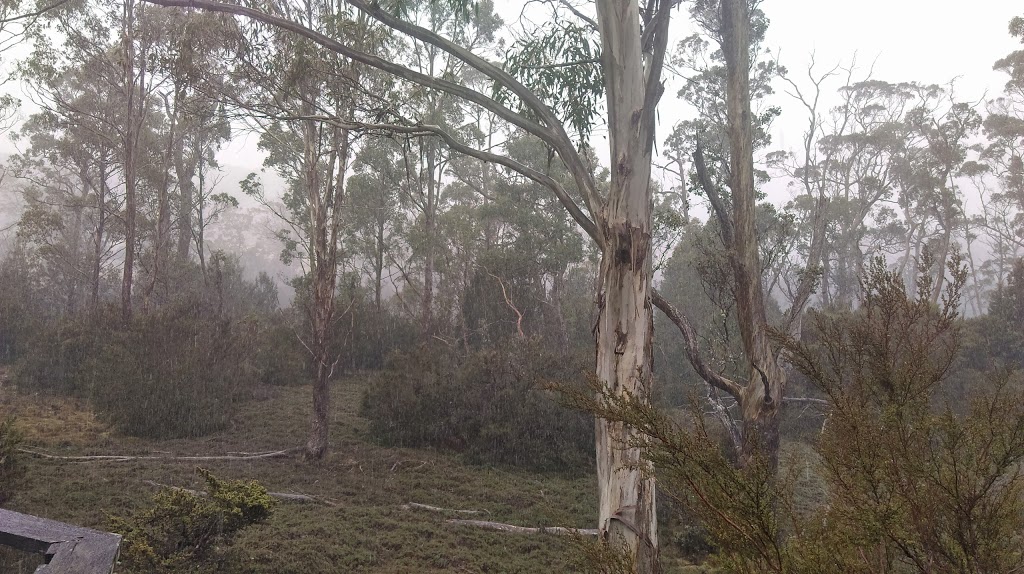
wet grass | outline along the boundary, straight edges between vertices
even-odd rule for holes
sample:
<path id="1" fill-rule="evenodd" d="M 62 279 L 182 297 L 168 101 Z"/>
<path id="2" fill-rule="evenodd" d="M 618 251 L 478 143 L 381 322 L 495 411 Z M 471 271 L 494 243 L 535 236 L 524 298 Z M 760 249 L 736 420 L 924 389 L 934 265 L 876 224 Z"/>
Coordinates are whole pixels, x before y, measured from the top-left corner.
<path id="1" fill-rule="evenodd" d="M 481 519 L 527 526 L 561 526 L 591 528 L 596 522 L 596 481 L 593 476 L 571 477 L 465 464 L 458 456 L 430 450 L 379 447 L 366 434 L 366 422 L 357 415 L 362 382 L 350 379 L 336 382 L 333 389 L 332 451 L 324 462 L 313 465 L 296 458 L 209 462 L 202 465 L 224 479 L 258 479 L 272 491 L 303 493 L 329 500 L 337 505 L 281 503 L 269 522 L 244 530 L 215 567 L 219 572 L 286 573 L 348 572 L 369 573 L 507 573 L 572 572 L 568 557 L 575 543 L 569 538 L 550 535 L 514 535 L 449 524 L 445 520 L 459 515 L 402 508 L 408 501 L 452 509 L 486 510 Z M 0 417 L 16 414 L 28 447 L 59 455 L 167 453 L 185 455 L 214 455 L 287 449 L 304 443 L 311 406 L 310 387 L 268 387 L 257 389 L 227 430 L 199 439 L 148 441 L 118 435 L 96 420 L 83 402 L 60 398 L 24 395 L 0 385 Z M 106 529 L 109 515 L 122 515 L 146 503 L 156 490 L 145 481 L 201 488 L 193 463 L 161 461 L 103 462 L 80 463 L 28 458 L 26 475 L 8 508 L 94 528 Z M 668 560 L 667 572 L 690 572 L 678 563 Z"/>

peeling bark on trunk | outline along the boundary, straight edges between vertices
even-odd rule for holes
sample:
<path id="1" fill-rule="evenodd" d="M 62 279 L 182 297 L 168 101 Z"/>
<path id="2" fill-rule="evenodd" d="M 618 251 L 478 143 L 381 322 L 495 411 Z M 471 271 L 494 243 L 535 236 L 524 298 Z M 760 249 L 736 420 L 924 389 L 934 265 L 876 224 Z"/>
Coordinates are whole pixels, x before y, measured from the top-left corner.
<path id="1" fill-rule="evenodd" d="M 310 436 L 306 449 L 306 458 L 312 460 L 324 459 L 328 447 L 330 416 L 330 398 L 329 385 L 338 358 L 331 357 L 331 331 L 335 314 L 335 296 L 337 280 L 337 261 L 340 220 L 349 151 L 349 132 L 338 128 L 333 128 L 330 157 L 327 163 L 326 182 L 321 181 L 318 147 L 320 136 L 316 122 L 307 120 L 304 133 L 306 149 L 305 163 L 307 194 L 312 228 L 311 235 L 310 273 L 313 277 L 312 292 L 311 341 L 314 369 L 313 409 Z"/>

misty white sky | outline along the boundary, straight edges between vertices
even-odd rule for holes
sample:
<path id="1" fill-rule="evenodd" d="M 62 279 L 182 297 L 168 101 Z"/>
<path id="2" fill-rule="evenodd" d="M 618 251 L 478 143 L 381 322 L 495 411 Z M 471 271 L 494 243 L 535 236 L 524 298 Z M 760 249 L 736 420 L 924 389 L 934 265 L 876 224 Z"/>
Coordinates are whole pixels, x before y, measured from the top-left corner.
<path id="1" fill-rule="evenodd" d="M 796 0 L 766 0 L 761 4 L 771 21 L 767 44 L 781 51 L 781 59 L 794 79 L 805 73 L 810 54 L 814 53 L 821 69 L 841 61 L 848 63 L 856 52 L 858 65 L 866 71 L 873 65 L 875 78 L 890 81 L 912 81 L 945 84 L 955 79 L 958 97 L 970 101 L 1000 95 L 1006 76 L 991 70 L 994 62 L 1020 46 L 1008 33 L 1008 22 L 1014 15 L 1024 15 L 1024 3 L 1008 0 L 978 0 L 971 2 L 952 0 L 859 0 L 855 2 Z M 792 123 L 799 118 L 797 110 L 782 100 L 786 112 L 776 127 L 776 144 L 788 147 L 800 137 L 802 131 Z"/>

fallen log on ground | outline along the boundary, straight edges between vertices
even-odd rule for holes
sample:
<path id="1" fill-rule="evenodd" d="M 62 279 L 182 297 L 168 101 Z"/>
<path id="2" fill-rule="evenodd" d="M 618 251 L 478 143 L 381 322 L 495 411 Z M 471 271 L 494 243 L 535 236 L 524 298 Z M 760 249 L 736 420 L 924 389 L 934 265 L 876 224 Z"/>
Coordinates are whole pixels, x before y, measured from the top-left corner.
<path id="1" fill-rule="evenodd" d="M 511 533 L 522 534 L 547 534 L 566 535 L 597 536 L 600 532 L 596 529 L 579 529 L 563 527 L 526 527 L 496 522 L 458 519 L 449 519 L 447 523 L 464 526 L 469 526 Z"/>
<path id="2" fill-rule="evenodd" d="M 290 457 L 303 451 L 302 447 L 295 447 L 289 449 L 248 454 L 222 455 L 183 456 L 171 455 L 81 455 L 71 456 L 55 455 L 29 449 L 19 448 L 18 451 L 38 458 L 71 462 L 125 462 L 145 460 L 176 461 L 213 461 L 252 460 Z"/>
<path id="3" fill-rule="evenodd" d="M 403 508 L 410 509 L 417 509 L 438 512 L 450 512 L 464 514 L 491 514 L 486 510 L 474 510 L 450 509 L 412 502 L 403 505 Z"/>

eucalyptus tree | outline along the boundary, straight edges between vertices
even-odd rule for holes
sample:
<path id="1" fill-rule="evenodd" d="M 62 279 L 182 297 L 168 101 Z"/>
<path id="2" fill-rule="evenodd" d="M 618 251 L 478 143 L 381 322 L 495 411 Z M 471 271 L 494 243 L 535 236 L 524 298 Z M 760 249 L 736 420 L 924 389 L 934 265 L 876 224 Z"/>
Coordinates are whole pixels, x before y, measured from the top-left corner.
<path id="1" fill-rule="evenodd" d="M 465 232 L 458 251 L 475 250 L 467 264 L 462 286 L 465 293 L 462 312 L 463 326 L 475 340 L 493 342 L 511 336 L 544 335 L 566 353 L 570 348 L 562 307 L 567 272 L 584 258 L 584 239 L 557 200 L 542 186 L 514 172 L 499 169 L 489 172 L 478 162 L 467 162 L 462 167 L 468 171 L 452 184 L 452 195 L 459 194 L 464 198 L 453 210 L 456 219 L 473 219 L 473 226 L 459 225 Z M 570 193 L 576 193 L 571 178 L 561 165 L 550 163 L 547 150 L 537 138 L 521 133 L 511 133 L 505 141 L 505 149 L 510 157 L 563 183 Z M 604 177 L 595 173 L 598 183 L 604 183 Z"/>
<path id="2" fill-rule="evenodd" d="M 1006 283 L 1015 260 L 1024 250 L 1024 73 L 1024 49 L 1017 50 L 998 60 L 993 67 L 997 70 L 1006 73 L 1008 77 L 1001 96 L 989 102 L 983 126 L 988 141 L 980 153 L 979 161 L 986 171 L 985 177 L 977 179 L 983 210 L 980 216 L 980 224 L 985 228 L 988 242 L 994 256 L 985 264 L 994 284 L 1001 285 Z M 1013 18 L 1009 25 L 1009 33 L 1024 44 L 1024 16 Z"/>
<path id="3" fill-rule="evenodd" d="M 982 124 L 981 116 L 971 104 L 955 101 L 950 89 L 927 90 L 935 94 L 934 98 L 922 98 L 921 103 L 908 113 L 905 121 L 910 129 L 903 153 L 898 164 L 899 203 L 906 213 L 906 227 L 917 232 L 910 231 L 904 244 L 903 267 L 908 265 L 910 243 L 914 244 L 916 260 L 923 243 L 930 242 L 929 250 L 937 262 L 931 296 L 936 305 L 944 289 L 946 277 L 945 268 L 953 250 L 959 249 L 959 240 L 966 237 L 967 220 L 963 204 L 963 192 L 960 187 L 960 177 L 972 175 L 979 170 L 977 164 L 969 159 L 973 141 Z M 971 269 L 975 267 L 970 256 Z"/>
<path id="4" fill-rule="evenodd" d="M 161 93 L 166 115 L 177 128 L 169 134 L 169 153 L 178 189 L 177 197 L 175 253 L 178 260 L 187 260 L 193 243 L 202 261 L 201 229 L 195 229 L 196 220 L 204 216 L 203 190 L 196 190 L 198 180 L 207 178 L 205 171 L 217 167 L 214 155 L 231 137 L 230 121 L 219 96 L 224 92 L 229 68 L 228 60 L 237 39 L 237 27 L 214 14 L 174 9 L 167 14 L 164 26 L 171 31 L 184 29 L 184 34 L 172 34 L 160 48 L 159 69 L 167 81 Z"/>
<path id="5" fill-rule="evenodd" d="M 27 120 L 19 135 L 30 144 L 18 161 L 21 176 L 30 178 L 48 169 L 66 169 L 82 189 L 80 195 L 90 197 L 92 255 L 90 263 L 91 307 L 95 308 L 99 301 L 101 277 L 116 249 L 124 250 L 125 220 L 117 216 L 124 207 L 124 194 L 119 179 L 122 173 L 122 141 L 118 134 L 123 127 L 124 93 L 123 77 L 112 56 L 117 50 L 109 14 L 96 11 L 82 12 L 59 11 L 48 14 L 50 25 L 60 33 L 68 33 L 65 43 L 56 46 L 45 28 L 35 30 L 32 36 L 34 50 L 19 65 L 18 74 L 26 83 L 28 94 L 42 110 Z"/>
<path id="6" fill-rule="evenodd" d="M 404 150 L 399 140 L 391 138 L 374 138 L 365 143 L 356 154 L 352 167 L 353 173 L 349 179 L 347 198 L 348 202 L 347 224 L 345 228 L 345 240 L 349 250 L 358 259 L 370 281 L 374 308 L 378 316 L 382 313 L 383 295 L 386 277 L 395 260 L 402 259 L 404 228 L 406 224 L 400 208 L 400 197 L 403 187 L 410 184 L 404 165 Z"/>
<path id="7" fill-rule="evenodd" d="M 38 97 L 45 106 L 68 118 L 78 117 L 116 152 L 115 170 L 105 175 L 121 192 L 123 206 L 119 218 L 123 224 L 124 242 L 121 287 L 122 320 L 131 320 L 136 261 L 142 240 L 137 231 L 142 173 L 150 159 L 150 151 L 143 149 L 161 119 L 155 110 L 154 91 L 157 83 L 150 72 L 154 44 L 162 32 L 144 17 L 145 9 L 134 0 L 113 1 L 101 0 L 81 6 L 60 5 L 45 11 L 45 22 L 32 31 L 33 51 L 22 70 L 29 76 Z M 75 99 L 80 95 L 107 109 L 99 114 L 96 109 L 78 109 Z M 63 77 L 81 65 L 90 76 L 80 78 L 77 85 Z M 63 40 L 55 46 L 54 38 Z"/>
<path id="8" fill-rule="evenodd" d="M 91 220 L 89 191 L 66 166 L 40 166 L 36 169 L 27 170 L 22 158 L 15 158 L 15 174 L 22 178 L 21 191 L 25 205 L 17 224 L 17 239 L 25 247 L 24 255 L 35 260 L 37 273 L 48 279 L 49 288 L 40 291 L 37 295 L 48 300 L 48 306 L 52 313 L 72 315 L 79 311 L 82 289 L 88 282 L 88 262 L 83 247 L 87 240 L 83 232 Z"/>
<path id="9" fill-rule="evenodd" d="M 230 139 L 230 126 L 223 107 L 213 97 L 222 90 L 228 66 L 224 57 L 237 38 L 236 29 L 217 15 L 174 8 L 151 7 L 144 14 L 145 29 L 150 30 L 148 76 L 152 78 L 154 111 L 151 116 L 145 166 L 139 177 L 152 192 L 147 210 L 151 215 L 148 226 L 151 236 L 148 265 L 142 264 L 145 274 L 144 302 L 148 306 L 158 284 L 165 296 L 170 292 L 169 274 L 173 271 L 179 273 L 189 270 L 189 254 L 194 243 L 205 279 L 207 270 L 204 249 L 202 245 L 204 228 L 209 220 L 210 191 L 196 189 L 196 179 L 203 181 L 211 167 L 217 167 L 212 155 Z M 218 202 L 218 209 L 230 203 Z"/>
<path id="10" fill-rule="evenodd" d="M 345 218 L 347 177 L 357 141 L 350 124 L 355 121 L 374 85 L 374 75 L 367 73 L 363 65 L 330 51 L 318 51 L 312 38 L 290 33 L 278 26 L 257 25 L 243 31 L 236 76 L 236 103 L 257 120 L 260 137 L 259 147 L 268 154 L 264 164 L 277 172 L 287 184 L 283 199 L 287 211 L 278 214 L 286 226 L 282 233 L 288 257 L 295 258 L 303 265 L 305 290 L 300 299 L 305 306 L 309 329 L 303 342 L 311 354 L 314 377 L 312 425 L 305 456 L 318 460 L 327 453 L 329 421 L 329 384 L 339 358 L 333 356 L 331 334 L 336 315 L 335 300 Z M 315 35 L 341 35 L 363 50 L 381 50 L 387 36 L 364 15 L 327 3 L 309 0 L 294 6 L 284 1 L 272 7 Z M 270 204 L 253 174 L 242 186 L 266 205 Z"/>
<path id="11" fill-rule="evenodd" d="M 405 187 L 404 202 L 416 215 L 415 232 L 420 238 L 412 244 L 412 253 L 420 263 L 422 279 L 420 286 L 420 317 L 423 336 L 430 337 L 434 330 L 434 309 L 436 266 L 440 246 L 438 224 L 443 197 L 444 179 L 452 159 L 446 147 L 434 138 L 415 138 L 410 140 L 407 160 L 414 167 L 414 186 Z M 490 0 L 475 3 L 472 11 L 464 12 L 457 6 L 429 0 L 405 2 L 402 8 L 404 17 L 474 53 L 492 53 L 494 34 L 503 23 L 494 13 L 494 3 Z M 458 98 L 444 92 L 406 82 L 403 97 L 396 103 L 393 113 L 412 122 L 434 125 L 451 132 L 457 132 L 464 119 L 463 107 Z M 395 38 L 402 47 L 395 50 L 396 60 L 415 72 L 434 78 L 446 78 L 463 83 L 472 82 L 464 76 L 472 69 L 467 63 L 437 46 L 414 37 Z"/>
<path id="12" fill-rule="evenodd" d="M 699 109 L 701 117 L 678 124 L 667 142 L 677 160 L 678 171 L 685 156 L 692 157 L 690 177 L 694 188 L 707 198 L 722 248 L 708 251 L 711 256 L 705 267 L 720 292 L 719 305 L 735 313 L 744 358 L 736 374 L 730 377 L 711 367 L 702 356 L 697 334 L 684 314 L 661 296 L 654 301 L 681 332 L 690 362 L 700 377 L 716 390 L 708 394 L 736 444 L 741 466 L 763 455 L 773 468 L 777 461 L 779 435 L 778 415 L 786 384 L 785 371 L 779 367 L 779 358 L 768 341 L 767 291 L 777 280 L 762 281 L 775 268 L 782 269 L 774 262 L 790 242 L 788 217 L 778 218 L 778 225 L 758 226 L 758 219 L 779 214 L 773 209 L 758 206 L 757 180 L 764 180 L 768 175 L 755 169 L 754 152 L 769 143 L 768 125 L 778 112 L 777 108 L 754 109 L 754 103 L 772 92 L 771 80 L 782 71 L 772 59 L 763 56 L 761 46 L 768 20 L 755 2 L 730 0 L 694 2 L 690 10 L 703 33 L 683 40 L 675 64 L 693 70 L 679 95 Z M 717 398 L 719 390 L 734 398 L 742 421 L 742 431 L 730 432 L 734 425 L 726 407 Z M 795 300 L 789 322 L 801 315 L 806 298 Z M 701 64 L 713 41 L 719 48 L 711 53 L 712 66 Z M 769 241 L 768 230 L 777 236 Z"/>

